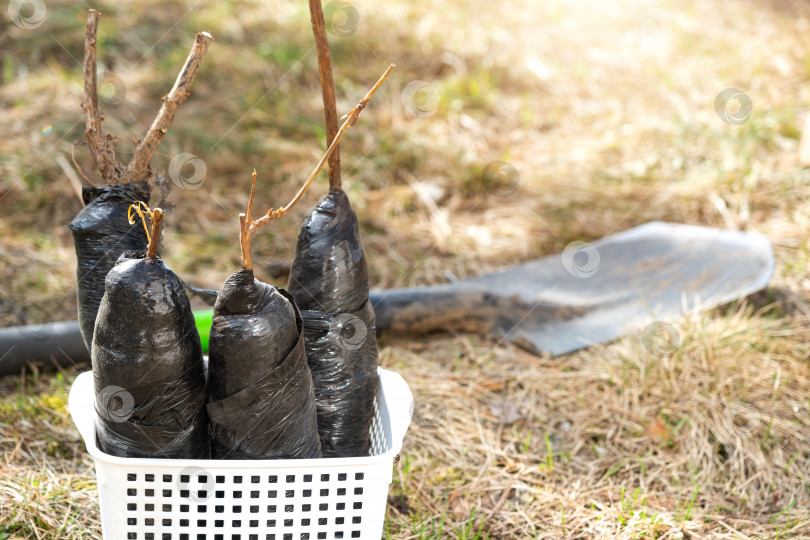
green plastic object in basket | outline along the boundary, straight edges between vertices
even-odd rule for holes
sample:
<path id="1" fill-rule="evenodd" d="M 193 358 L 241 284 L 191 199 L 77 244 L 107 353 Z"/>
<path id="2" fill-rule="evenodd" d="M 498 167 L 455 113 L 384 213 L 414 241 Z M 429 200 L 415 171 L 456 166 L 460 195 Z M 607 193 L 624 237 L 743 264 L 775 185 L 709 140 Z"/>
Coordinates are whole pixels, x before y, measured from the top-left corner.
<path id="1" fill-rule="evenodd" d="M 205 310 L 203 311 L 194 311 L 194 316 L 197 329 L 201 340 L 203 353 L 208 354 L 208 347 L 210 331 L 212 325 L 213 315 L 213 310 Z"/>

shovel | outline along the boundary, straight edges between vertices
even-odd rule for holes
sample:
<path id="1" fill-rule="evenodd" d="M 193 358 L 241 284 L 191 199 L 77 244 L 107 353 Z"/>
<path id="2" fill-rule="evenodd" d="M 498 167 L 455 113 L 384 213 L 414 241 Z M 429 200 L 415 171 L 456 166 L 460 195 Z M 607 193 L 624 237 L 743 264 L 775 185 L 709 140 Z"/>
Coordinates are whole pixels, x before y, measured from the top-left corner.
<path id="1" fill-rule="evenodd" d="M 572 242 L 561 254 L 551 255 L 497 272 L 455 283 L 412 288 L 372 291 L 370 298 L 375 310 L 378 333 L 414 335 L 446 331 L 493 335 L 536 354 L 545 351 L 556 357 L 594 344 L 603 343 L 656 324 L 658 328 L 691 313 L 703 311 L 753 293 L 766 287 L 775 267 L 771 242 L 761 234 L 678 224 L 652 222 L 590 243 Z M 70 364 L 89 360 L 76 321 L 0 329 L 0 375 L 17 374 L 27 362 Z M 205 349 L 211 322 L 211 311 L 194 313 Z M 351 336 L 344 339 L 351 346 Z"/>
<path id="2" fill-rule="evenodd" d="M 775 268 L 771 242 L 761 234 L 661 222 L 651 222 L 591 243 L 573 242 L 560 254 L 545 257 L 498 272 L 451 284 L 373 292 L 371 297 L 376 313 L 378 330 L 414 334 L 445 330 L 496 335 L 534 353 L 544 351 L 556 356 L 615 339 L 623 335 L 643 329 L 652 323 L 667 324 L 688 314 L 703 311 L 753 293 L 766 287 Z"/>

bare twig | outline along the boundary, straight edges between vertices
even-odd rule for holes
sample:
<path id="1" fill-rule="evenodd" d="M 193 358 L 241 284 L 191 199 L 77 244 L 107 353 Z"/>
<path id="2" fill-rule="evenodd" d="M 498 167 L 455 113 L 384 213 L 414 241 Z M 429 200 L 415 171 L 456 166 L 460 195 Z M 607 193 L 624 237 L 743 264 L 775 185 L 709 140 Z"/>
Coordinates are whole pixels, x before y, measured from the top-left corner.
<path id="1" fill-rule="evenodd" d="M 73 164 L 81 176 L 85 181 L 89 185 L 95 187 L 95 185 L 84 173 L 82 169 L 77 162 L 75 155 L 75 148 L 79 142 L 75 140 L 72 146 L 71 153 L 71 157 Z"/>
<path id="2" fill-rule="evenodd" d="M 251 234 L 247 222 L 245 213 L 239 213 L 240 235 L 241 263 L 242 269 L 251 270 L 252 268 L 252 262 L 250 250 L 250 246 Z"/>
<path id="3" fill-rule="evenodd" d="M 304 184 L 293 198 L 286 206 L 270 210 L 260 218 L 254 221 L 249 221 L 252 211 L 253 195 L 255 190 L 256 174 L 255 169 L 253 175 L 253 182 L 247 212 L 239 214 L 240 230 L 240 245 L 242 252 L 242 267 L 247 270 L 252 268 L 250 253 L 250 242 L 253 235 L 262 227 L 286 214 L 302 197 L 337 146 L 344 133 L 349 127 L 354 126 L 362 111 L 373 95 L 382 84 L 394 68 L 395 64 L 391 64 L 385 72 L 361 101 L 344 117 L 345 121 L 338 131 L 335 138 Z"/>
<path id="4" fill-rule="evenodd" d="M 84 78 L 84 98 L 82 105 L 85 114 L 86 136 L 92 156 L 105 183 L 113 184 L 119 167 L 114 148 L 114 139 L 104 137 L 101 124 L 103 117 L 98 108 L 96 51 L 97 47 L 97 30 L 100 12 L 92 9 L 88 13 L 86 26 L 85 51 L 83 68 Z"/>
<path id="5" fill-rule="evenodd" d="M 241 264 L 244 269 L 252 269 L 252 263 L 250 249 L 250 241 L 253 233 L 250 230 L 251 216 L 254 197 L 257 173 L 255 168 L 252 175 L 252 185 L 248 203 L 247 212 L 239 214 L 240 234 Z"/>
<path id="6" fill-rule="evenodd" d="M 271 221 L 280 217 L 287 213 L 301 198 L 337 146 L 345 131 L 350 127 L 355 125 L 360 114 L 372 96 L 386 79 L 395 66 L 392 63 L 374 86 L 367 94 L 348 114 L 344 116 L 345 120 L 332 143 L 305 183 L 291 201 L 285 206 L 275 210 L 271 209 L 263 216 L 250 224 L 250 232 L 254 232 Z"/>
<path id="7" fill-rule="evenodd" d="M 161 208 L 154 208 L 150 214 L 151 220 L 151 233 L 149 243 L 148 242 L 146 257 L 149 258 L 153 258 L 157 256 L 157 251 L 158 247 L 163 216 L 163 212 Z"/>
<path id="8" fill-rule="evenodd" d="M 138 200 L 129 206 L 127 214 L 129 224 L 131 225 L 135 224 L 135 215 L 139 215 L 148 242 L 151 242 L 150 232 L 147 225 L 146 216 L 152 216 L 152 212 L 145 202 Z"/>
<path id="9" fill-rule="evenodd" d="M 316 45 L 321 88 L 323 97 L 327 147 L 331 145 L 338 132 L 338 121 L 329 46 L 325 26 L 321 0 L 309 0 L 309 6 L 311 17 L 311 22 Z M 335 148 L 328 161 L 329 169 L 329 181 L 330 189 L 341 189 L 340 161 L 339 148 Z"/>
<path id="10" fill-rule="evenodd" d="M 162 106 L 149 130 L 143 140 L 136 146 L 133 157 L 124 172 L 122 180 L 124 183 L 140 181 L 147 175 L 150 169 L 149 163 L 158 146 L 171 124 L 180 106 L 190 94 L 191 86 L 209 46 L 213 38 L 208 32 L 201 32 L 196 35 L 194 44 L 184 66 L 180 72 L 174 85 L 168 95 L 164 97 Z"/>
<path id="11" fill-rule="evenodd" d="M 255 167 L 252 176 L 252 183 L 247 210 L 246 219 L 249 224 L 251 221 L 252 209 L 254 198 L 256 181 L 257 173 Z"/>
<path id="12" fill-rule="evenodd" d="M 70 165 L 65 157 L 61 152 L 57 151 L 54 156 L 57 163 L 62 170 L 63 174 L 67 177 L 77 197 L 81 201 L 83 201 L 82 192 L 82 182 L 75 170 Z"/>

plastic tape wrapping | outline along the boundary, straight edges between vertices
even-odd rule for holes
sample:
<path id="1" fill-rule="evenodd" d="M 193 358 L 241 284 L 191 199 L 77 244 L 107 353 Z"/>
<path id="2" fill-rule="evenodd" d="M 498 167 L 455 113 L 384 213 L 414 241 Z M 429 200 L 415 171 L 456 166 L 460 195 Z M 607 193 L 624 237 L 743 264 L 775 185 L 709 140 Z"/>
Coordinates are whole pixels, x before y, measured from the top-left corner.
<path id="1" fill-rule="evenodd" d="M 208 411 L 212 427 L 215 456 L 222 459 L 272 459 L 321 457 L 313 384 L 304 349 L 303 322 L 292 298 L 287 292 L 256 280 L 251 270 L 239 270 L 230 276 L 221 289 L 215 305 L 209 347 L 210 393 Z"/>
<path id="2" fill-rule="evenodd" d="M 374 400 L 378 392 L 377 353 L 373 312 L 370 302 L 366 303 L 358 312 L 333 315 L 322 312 L 310 311 L 303 312 L 308 361 L 314 382 L 322 449 L 324 457 L 369 456 L 371 442 L 369 429 L 374 417 Z"/>
<path id="3" fill-rule="evenodd" d="M 291 270 L 289 287 L 303 313 L 308 362 L 315 386 L 319 429 L 324 457 L 368 456 L 370 445 L 369 431 L 374 413 L 373 406 L 378 384 L 376 372 L 378 362 L 374 315 L 369 299 L 367 263 L 358 230 L 358 220 L 343 190 L 330 190 L 327 196 L 318 203 L 302 225 L 297 241 L 295 258 Z"/>
<path id="4" fill-rule="evenodd" d="M 130 250 L 145 250 L 147 246 L 146 234 L 141 225 L 129 225 L 127 217 L 127 211 L 130 205 L 137 200 L 148 202 L 150 192 L 147 183 L 130 183 L 118 186 L 102 187 L 83 186 L 82 196 L 86 206 L 79 212 L 69 226 L 72 232 L 77 259 L 77 285 L 78 311 L 80 327 L 86 346 L 90 350 L 97 311 L 104 293 L 104 281 L 107 274 L 113 267 L 121 253 Z"/>
<path id="5" fill-rule="evenodd" d="M 205 407 L 206 393 L 205 371 L 200 340 L 188 299 L 178 276 L 158 258 L 144 259 L 144 252 L 125 252 L 105 279 L 105 293 L 99 307 L 91 353 L 96 393 L 98 447 L 107 454 L 129 457 L 178 458 L 210 458 L 210 435 Z"/>

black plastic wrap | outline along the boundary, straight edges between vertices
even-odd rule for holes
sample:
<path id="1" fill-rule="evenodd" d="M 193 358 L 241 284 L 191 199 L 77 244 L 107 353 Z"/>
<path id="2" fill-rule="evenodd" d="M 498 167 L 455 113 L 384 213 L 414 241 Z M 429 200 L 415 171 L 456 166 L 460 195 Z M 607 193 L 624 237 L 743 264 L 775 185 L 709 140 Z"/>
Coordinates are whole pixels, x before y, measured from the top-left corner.
<path id="1" fill-rule="evenodd" d="M 370 427 L 374 417 L 374 402 L 379 386 L 377 371 L 378 361 L 373 310 L 369 302 L 367 263 L 359 237 L 358 220 L 343 190 L 332 189 L 316 206 L 305 221 L 298 236 L 295 258 L 291 270 L 289 288 L 304 316 L 304 330 L 308 363 L 312 373 L 318 410 L 319 433 L 324 457 L 368 456 L 370 448 Z"/>
<path id="2" fill-rule="evenodd" d="M 362 309 L 352 313 L 343 313 L 336 316 L 318 311 L 302 311 L 306 349 L 313 380 L 317 381 L 315 391 L 323 457 L 368 456 L 370 449 L 369 429 L 374 416 L 374 398 L 378 391 L 377 352 L 374 336 L 375 330 L 374 313 L 370 302 L 366 302 Z"/>
<path id="3" fill-rule="evenodd" d="M 96 394 L 97 430 L 98 447 L 108 454 L 125 457 L 206 459 L 210 457 L 210 438 L 206 408 L 206 383 L 201 344 L 188 298 L 179 277 L 158 258 L 145 258 L 145 252 L 125 252 L 106 277 L 104 295 L 98 310 L 91 355 Z"/>
<path id="4" fill-rule="evenodd" d="M 150 191 L 148 183 L 138 182 L 118 186 L 100 187 L 83 186 L 82 195 L 85 206 L 76 216 L 69 226 L 72 231 L 77 258 L 77 285 L 78 311 L 80 327 L 85 344 L 90 352 L 97 311 L 104 292 L 105 277 L 122 253 L 129 250 L 145 250 L 147 246 L 147 238 L 143 226 L 133 226 L 128 223 L 127 214 L 129 206 L 138 200 L 148 202 Z"/>
<path id="5" fill-rule="evenodd" d="M 214 308 L 214 315 L 209 341 L 209 392 L 208 413 L 211 421 L 215 457 L 222 459 L 284 459 L 321 457 L 313 384 L 304 349 L 303 321 L 292 297 L 285 291 L 256 280 L 252 271 L 243 269 L 233 273 L 220 289 Z"/>

